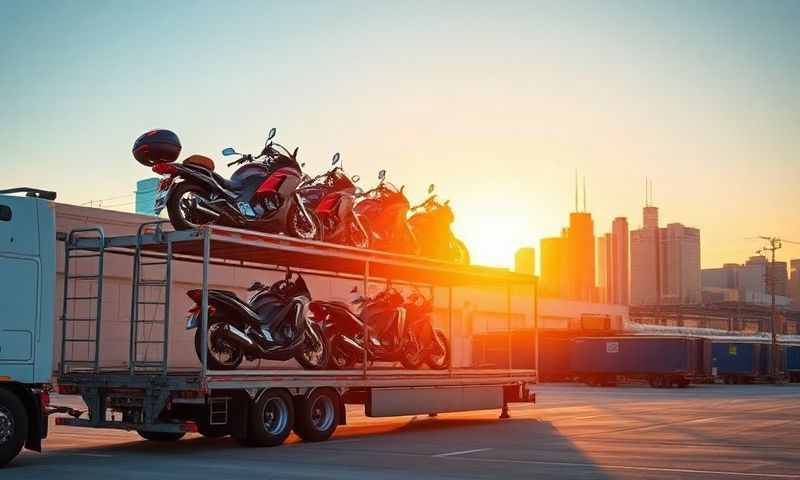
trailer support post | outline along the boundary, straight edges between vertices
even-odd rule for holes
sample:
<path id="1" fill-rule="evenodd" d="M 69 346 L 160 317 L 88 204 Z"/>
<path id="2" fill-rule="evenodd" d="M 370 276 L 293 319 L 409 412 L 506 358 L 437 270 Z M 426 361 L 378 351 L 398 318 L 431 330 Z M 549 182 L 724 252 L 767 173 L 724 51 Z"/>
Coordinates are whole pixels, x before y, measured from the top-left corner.
<path id="1" fill-rule="evenodd" d="M 452 290 L 453 290 L 452 285 L 448 285 L 448 342 L 450 351 L 446 353 L 449 357 L 448 365 L 449 375 L 452 377 L 454 373 L 453 364 L 453 343 L 454 339 L 453 334 L 453 306 L 452 297 L 453 299 Z M 463 317 L 463 311 L 462 313 L 462 319 Z"/>
<path id="2" fill-rule="evenodd" d="M 201 326 L 202 330 L 201 335 L 202 344 L 201 357 L 201 375 L 204 384 L 207 371 L 208 351 L 208 281 L 209 271 L 210 241 L 209 230 L 206 226 L 203 230 L 203 255 L 202 278 L 201 313 Z"/>
<path id="3" fill-rule="evenodd" d="M 363 363 L 363 375 L 365 379 L 368 374 L 368 350 L 370 343 L 368 333 L 368 326 L 366 322 L 363 322 L 363 355 L 362 359 Z M 364 270 L 363 293 L 364 298 L 368 295 L 368 291 L 370 271 L 369 261 L 366 260 Z"/>

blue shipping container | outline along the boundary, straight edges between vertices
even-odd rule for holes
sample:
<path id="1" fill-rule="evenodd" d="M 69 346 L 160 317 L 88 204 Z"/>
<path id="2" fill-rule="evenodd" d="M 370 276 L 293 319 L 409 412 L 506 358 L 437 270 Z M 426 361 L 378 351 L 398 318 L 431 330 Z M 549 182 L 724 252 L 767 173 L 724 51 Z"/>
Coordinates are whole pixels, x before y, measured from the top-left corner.
<path id="1" fill-rule="evenodd" d="M 716 370 L 717 375 L 746 375 L 753 376 L 758 375 L 761 370 L 763 344 L 757 343 L 731 342 L 713 342 L 712 348 L 713 362 L 713 366 Z"/>
<path id="2" fill-rule="evenodd" d="M 785 360 L 786 370 L 789 372 L 800 372 L 800 345 L 790 345 L 785 347 Z"/>
<path id="3" fill-rule="evenodd" d="M 697 338 L 670 336 L 633 336 L 599 337 L 582 337 L 573 339 L 572 369 L 579 374 L 634 375 L 656 375 L 669 374 L 691 376 L 709 375 L 710 371 L 710 356 L 707 352 L 707 342 Z"/>

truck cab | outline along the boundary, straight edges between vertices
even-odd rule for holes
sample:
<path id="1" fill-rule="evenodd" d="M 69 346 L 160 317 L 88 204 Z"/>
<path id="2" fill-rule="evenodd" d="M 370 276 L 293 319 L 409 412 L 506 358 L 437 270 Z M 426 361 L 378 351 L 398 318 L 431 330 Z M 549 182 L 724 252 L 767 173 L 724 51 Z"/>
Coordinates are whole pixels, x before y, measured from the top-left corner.
<path id="1" fill-rule="evenodd" d="M 0 466 L 7 464 L 24 448 L 41 451 L 41 441 L 47 435 L 47 410 L 49 406 L 49 386 L 53 369 L 53 350 L 55 262 L 55 218 L 52 201 L 56 193 L 27 188 L 0 190 Z"/>

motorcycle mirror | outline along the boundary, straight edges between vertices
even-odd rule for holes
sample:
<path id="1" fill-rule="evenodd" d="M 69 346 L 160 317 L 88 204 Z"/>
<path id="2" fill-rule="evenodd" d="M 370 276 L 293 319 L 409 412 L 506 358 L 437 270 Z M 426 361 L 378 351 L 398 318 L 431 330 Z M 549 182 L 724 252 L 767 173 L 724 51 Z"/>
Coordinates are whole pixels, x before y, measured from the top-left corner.
<path id="1" fill-rule="evenodd" d="M 306 164 L 304 163 L 306 162 L 304 162 L 300 164 L 301 168 L 304 168 Z"/>
<path id="2" fill-rule="evenodd" d="M 400 189 L 400 192 L 403 193 L 404 191 L 405 185 L 402 185 Z"/>
<path id="3" fill-rule="evenodd" d="M 449 201 L 449 199 L 445 201 L 444 204 L 445 206 L 449 206 L 450 199 Z"/>
<path id="4" fill-rule="evenodd" d="M 264 289 L 264 285 L 261 282 L 257 281 L 256 280 L 248 289 L 248 291 L 255 291 Z"/>
<path id="5" fill-rule="evenodd" d="M 331 165 L 335 165 L 339 162 L 340 158 L 340 154 L 338 151 L 337 154 L 336 152 L 332 158 L 332 160 Z"/>
<path id="6" fill-rule="evenodd" d="M 353 183 L 357 183 L 360 179 L 360 176 L 358 175 L 353 175 L 351 178 L 351 179 Z"/>
<path id="7" fill-rule="evenodd" d="M 292 158 L 296 160 L 299 147 L 296 147 L 293 152 L 292 154 Z"/>
<path id="8" fill-rule="evenodd" d="M 351 290 L 350 293 L 357 293 L 358 291 L 358 286 L 354 286 Z"/>
<path id="9" fill-rule="evenodd" d="M 267 139 L 267 143 L 268 142 L 273 138 L 275 137 L 276 133 L 276 128 L 274 127 L 270 129 Z"/>
<path id="10" fill-rule="evenodd" d="M 428 188 L 428 194 L 434 193 L 433 192 L 435 188 L 435 186 L 434 184 L 430 184 Z"/>
<path id="11" fill-rule="evenodd" d="M 237 153 L 234 148 L 230 147 L 228 147 L 222 150 L 222 155 L 225 156 L 229 156 L 236 155 Z"/>
<path id="12" fill-rule="evenodd" d="M 386 170 L 380 170 L 378 176 L 379 180 L 383 181 L 385 178 L 386 174 Z"/>

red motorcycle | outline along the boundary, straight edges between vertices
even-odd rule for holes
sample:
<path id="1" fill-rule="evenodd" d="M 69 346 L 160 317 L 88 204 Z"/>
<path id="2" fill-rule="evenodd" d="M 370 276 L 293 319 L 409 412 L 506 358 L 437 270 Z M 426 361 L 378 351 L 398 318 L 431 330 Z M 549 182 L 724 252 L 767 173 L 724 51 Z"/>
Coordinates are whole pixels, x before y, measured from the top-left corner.
<path id="1" fill-rule="evenodd" d="M 319 219 L 324 232 L 325 241 L 347 245 L 365 249 L 370 247 L 370 234 L 354 210 L 357 191 L 356 183 L 360 178 L 356 175 L 349 177 L 345 174 L 340 162 L 340 154 L 336 153 L 332 160 L 332 169 L 314 178 L 307 178 L 299 185 L 297 192 L 307 209 L 312 209 Z"/>
<path id="2" fill-rule="evenodd" d="M 428 190 L 429 197 L 423 202 L 411 208 L 412 215 L 408 222 L 417 240 L 421 255 L 428 257 L 465 265 L 470 263 L 469 253 L 464 243 L 455 237 L 450 227 L 454 220 L 454 215 L 452 209 L 449 205 L 449 200 L 441 203 L 433 193 L 435 185 L 431 184 Z"/>
<path id="3" fill-rule="evenodd" d="M 403 191 L 404 187 L 398 189 L 393 185 L 385 181 L 386 170 L 380 170 L 379 175 L 379 184 L 374 188 L 360 195 L 363 199 L 356 204 L 355 211 L 371 235 L 371 246 L 375 249 L 397 253 L 416 255 L 419 250 L 414 234 L 409 227 L 406 217 L 409 210 L 410 204 Z"/>

